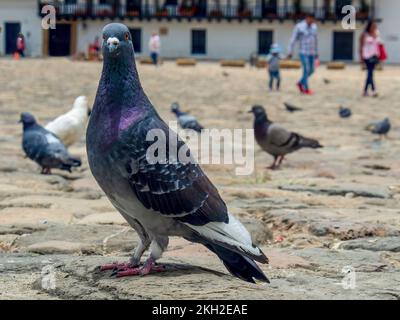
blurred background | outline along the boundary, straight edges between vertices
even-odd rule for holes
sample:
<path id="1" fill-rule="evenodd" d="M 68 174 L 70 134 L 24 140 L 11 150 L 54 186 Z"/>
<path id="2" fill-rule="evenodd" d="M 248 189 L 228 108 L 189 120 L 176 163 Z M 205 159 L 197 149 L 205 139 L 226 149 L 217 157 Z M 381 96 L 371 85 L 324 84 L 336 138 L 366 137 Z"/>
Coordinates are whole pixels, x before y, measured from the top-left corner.
<path id="1" fill-rule="evenodd" d="M 400 66 L 400 1 L 396 0 L 135 0 L 75 0 L 53 1 L 27 0 L 0 0 L 0 299 L 213 299 L 398 299 L 400 284 Z M 202 165 L 210 179 L 217 187 L 232 214 L 238 217 L 270 260 L 270 265 L 260 266 L 272 282 L 266 286 L 246 284 L 229 275 L 217 257 L 202 247 L 174 237 L 161 260 L 179 267 L 174 273 L 146 277 L 116 279 L 97 271 L 96 266 L 110 262 L 127 260 L 139 238 L 112 205 L 94 179 L 87 163 L 85 134 L 89 111 L 93 105 L 102 69 L 102 28 L 112 21 L 126 24 L 131 31 L 141 83 L 150 100 L 165 121 L 179 120 L 180 114 L 171 112 L 178 102 L 181 112 L 189 113 L 206 129 L 253 129 L 254 116 L 248 112 L 255 105 L 264 106 L 270 120 L 289 130 L 319 141 L 325 147 L 320 149 L 303 149 L 287 156 L 279 170 L 268 170 L 274 159 L 255 142 L 254 171 L 248 176 L 236 176 L 234 165 Z M 70 172 L 53 169 L 52 174 L 28 158 L 22 147 L 23 129 L 19 121 L 21 112 L 32 113 L 40 125 L 58 130 L 57 121 L 71 117 L 79 120 L 72 139 L 64 141 L 69 153 L 81 161 L 81 165 Z M 297 24 L 310 14 L 314 14 L 317 30 L 319 55 L 315 61 L 315 71 L 308 80 L 309 88 L 299 93 L 299 81 L 307 64 L 300 61 L 297 44 L 292 59 L 288 59 L 290 40 Z M 388 57 L 374 62 L 360 61 L 361 43 L 367 33 L 384 45 Z M 343 29 L 342 7 L 351 4 L 356 10 L 356 29 Z M 42 28 L 42 18 L 48 24 L 49 4 L 56 16 L 56 29 Z M 279 69 L 280 87 L 269 86 L 270 76 L 276 75 Z M 370 84 L 372 70 L 376 87 L 372 93 L 363 89 Z M 375 28 L 366 28 L 373 19 L 376 23 Z M 83 113 L 74 114 L 75 107 L 82 108 Z M 390 119 L 391 126 L 387 129 L 385 118 Z"/>
<path id="2" fill-rule="evenodd" d="M 16 48 L 15 40 L 18 33 L 22 32 L 26 39 L 26 55 L 34 57 L 88 55 L 89 45 L 95 42 L 96 37 L 101 37 L 101 29 L 105 21 L 113 21 L 122 22 L 128 25 L 133 36 L 135 50 L 138 55 L 149 55 L 147 42 L 153 32 L 158 32 L 163 40 L 162 55 L 167 58 L 189 57 L 193 56 L 200 59 L 246 59 L 253 53 L 265 55 L 273 42 L 281 43 L 285 49 L 292 33 L 293 23 L 303 18 L 305 14 L 312 11 L 319 23 L 320 41 L 320 57 L 322 61 L 341 60 L 356 62 L 361 29 L 351 30 L 343 30 L 341 23 L 343 5 L 353 5 L 357 11 L 357 20 L 361 24 L 372 18 L 379 20 L 381 37 L 385 41 L 389 55 L 389 62 L 400 63 L 400 41 L 397 32 L 397 14 L 400 4 L 394 0 L 202 0 L 66 0 L 62 1 L 24 0 L 0 0 L 0 26 L 3 30 L 0 34 L 0 55 L 13 54 Z M 46 4 L 54 5 L 57 15 L 57 28 L 52 30 L 41 29 L 42 9 Z"/>

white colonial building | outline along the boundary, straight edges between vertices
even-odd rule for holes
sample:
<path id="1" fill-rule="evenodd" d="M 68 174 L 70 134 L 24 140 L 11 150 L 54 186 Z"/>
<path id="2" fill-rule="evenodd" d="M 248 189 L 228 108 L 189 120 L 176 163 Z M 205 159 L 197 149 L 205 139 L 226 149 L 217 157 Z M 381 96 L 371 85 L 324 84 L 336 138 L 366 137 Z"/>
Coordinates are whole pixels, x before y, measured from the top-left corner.
<path id="1" fill-rule="evenodd" d="M 400 11 L 400 1 L 396 0 L 217 0 L 68 0 L 58 1 L 22 0 L 0 0 L 0 55 L 11 54 L 15 51 L 15 41 L 17 33 L 21 31 L 25 35 L 27 46 L 26 53 L 31 56 L 65 56 L 88 51 L 88 45 L 93 42 L 96 36 L 101 36 L 101 30 L 104 25 L 112 21 L 124 22 L 131 30 L 137 55 L 148 55 L 148 40 L 153 30 L 160 33 L 162 41 L 162 56 L 166 58 L 191 57 L 202 59 L 232 59 L 247 58 L 253 53 L 265 54 L 273 42 L 279 43 L 285 52 L 295 23 L 302 18 L 306 12 L 313 12 L 318 20 L 320 56 L 322 61 L 345 60 L 358 60 L 358 39 L 368 19 L 374 18 L 380 22 L 381 37 L 385 41 L 389 55 L 389 62 L 400 63 L 400 21 L 397 16 Z M 355 30 L 343 30 L 341 22 L 343 15 L 340 9 L 349 3 L 357 8 L 357 22 Z M 56 8 L 57 18 L 57 29 L 44 30 L 41 26 L 42 6 L 50 4 Z"/>

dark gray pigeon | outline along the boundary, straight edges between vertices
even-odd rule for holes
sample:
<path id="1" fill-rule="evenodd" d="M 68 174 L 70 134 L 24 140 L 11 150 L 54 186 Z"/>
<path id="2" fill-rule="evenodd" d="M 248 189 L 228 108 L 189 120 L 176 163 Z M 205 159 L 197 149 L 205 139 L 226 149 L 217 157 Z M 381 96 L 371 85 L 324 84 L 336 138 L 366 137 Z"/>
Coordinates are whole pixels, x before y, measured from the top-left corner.
<path id="1" fill-rule="evenodd" d="M 324 78 L 323 81 L 326 85 L 330 84 L 331 82 L 332 81 L 326 78 Z"/>
<path id="2" fill-rule="evenodd" d="M 301 111 L 304 109 L 295 106 L 291 104 L 285 102 L 284 104 L 287 111 L 291 113 L 298 112 L 296 111 Z"/>
<path id="3" fill-rule="evenodd" d="M 273 169 L 278 168 L 287 154 L 291 153 L 303 148 L 314 148 L 312 149 L 323 148 L 317 140 L 306 138 L 296 133 L 288 131 L 282 127 L 270 121 L 268 118 L 264 107 L 256 105 L 252 107 L 252 108 L 249 112 L 254 114 L 255 118 L 254 123 L 255 137 L 257 142 L 262 149 L 274 157 L 274 163 L 268 168 Z"/>
<path id="4" fill-rule="evenodd" d="M 71 167 L 78 167 L 81 165 L 81 161 L 71 156 L 59 138 L 38 124 L 33 116 L 28 113 L 22 113 L 20 121 L 23 125 L 23 139 L 22 146 L 24 151 L 29 158 L 39 164 L 42 168 L 41 174 L 50 174 L 52 168 L 55 168 L 71 172 Z"/>
<path id="5" fill-rule="evenodd" d="M 368 130 L 374 134 L 375 134 L 382 136 L 380 137 L 385 136 L 385 138 L 391 129 L 391 124 L 389 119 L 387 118 L 380 122 L 377 122 L 369 126 Z"/>
<path id="6" fill-rule="evenodd" d="M 345 108 L 347 107 L 340 106 L 339 109 L 339 116 L 342 118 L 350 118 L 352 116 L 352 112 L 350 108 Z"/>
<path id="7" fill-rule="evenodd" d="M 178 120 L 179 125 L 184 129 L 190 129 L 195 131 L 201 133 L 201 130 L 204 129 L 200 124 L 195 117 L 185 112 L 182 112 L 178 103 L 174 102 L 171 106 L 171 110 L 176 116 Z"/>
<path id="8" fill-rule="evenodd" d="M 180 236 L 190 241 L 202 244 L 217 255 L 232 274 L 240 279 L 250 282 L 257 280 L 269 282 L 254 260 L 267 264 L 268 259 L 260 249 L 253 244 L 249 233 L 245 228 L 228 210 L 218 191 L 199 166 L 191 157 L 182 162 L 174 150 L 190 151 L 185 144 L 167 125 L 160 117 L 144 92 L 140 83 L 135 63 L 131 34 L 125 24 L 113 23 L 104 27 L 102 52 L 104 57 L 102 73 L 87 132 L 87 150 L 90 167 L 95 178 L 112 203 L 137 233 L 141 240 L 128 263 L 104 265 L 101 270 L 113 269 L 117 276 L 145 275 L 154 272 L 165 271 L 164 267 L 156 263 L 168 245 L 170 236 Z M 162 141 L 160 150 L 148 153 L 154 146 L 155 142 L 146 138 L 149 132 L 157 135 L 156 142 Z M 150 254 L 144 265 L 139 265 L 142 254 L 150 247 Z M 164 147 L 165 153 L 159 151 Z"/>

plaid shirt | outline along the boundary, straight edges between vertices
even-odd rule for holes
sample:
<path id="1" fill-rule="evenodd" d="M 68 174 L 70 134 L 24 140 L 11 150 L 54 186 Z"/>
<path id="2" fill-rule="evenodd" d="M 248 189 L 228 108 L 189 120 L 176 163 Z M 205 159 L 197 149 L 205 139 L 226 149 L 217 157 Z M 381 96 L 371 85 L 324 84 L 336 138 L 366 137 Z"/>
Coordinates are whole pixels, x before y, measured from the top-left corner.
<path id="1" fill-rule="evenodd" d="M 289 54 L 293 54 L 295 44 L 298 40 L 300 45 L 299 48 L 299 53 L 306 55 L 318 55 L 318 35 L 317 26 L 314 22 L 310 27 L 305 20 L 296 25 L 294 29 L 292 37 L 290 41 L 289 48 Z"/>

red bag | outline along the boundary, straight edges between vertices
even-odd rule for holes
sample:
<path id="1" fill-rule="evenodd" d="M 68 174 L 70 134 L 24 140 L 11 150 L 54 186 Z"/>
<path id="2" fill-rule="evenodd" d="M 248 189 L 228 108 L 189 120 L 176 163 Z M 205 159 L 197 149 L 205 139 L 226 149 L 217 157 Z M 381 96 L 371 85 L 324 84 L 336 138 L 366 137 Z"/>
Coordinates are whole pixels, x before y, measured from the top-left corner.
<path id="1" fill-rule="evenodd" d="M 385 44 L 380 43 L 378 44 L 379 56 L 379 60 L 382 61 L 388 60 L 387 59 L 388 57 L 386 49 L 384 45 Z"/>

